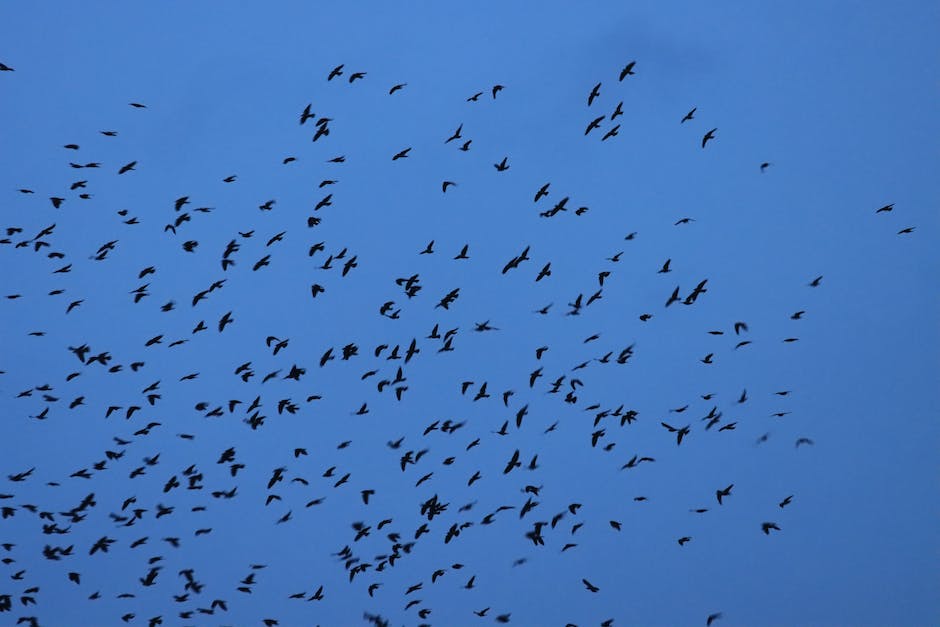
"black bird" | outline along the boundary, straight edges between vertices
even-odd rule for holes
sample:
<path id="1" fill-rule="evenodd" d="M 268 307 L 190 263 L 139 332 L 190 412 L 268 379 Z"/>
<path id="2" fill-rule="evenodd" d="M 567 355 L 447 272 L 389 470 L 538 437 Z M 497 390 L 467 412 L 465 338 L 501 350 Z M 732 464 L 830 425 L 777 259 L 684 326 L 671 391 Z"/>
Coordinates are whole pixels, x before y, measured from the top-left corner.
<path id="1" fill-rule="evenodd" d="M 734 484 L 730 484 L 725 488 L 721 490 L 716 490 L 716 498 L 719 505 L 723 504 L 722 498 L 730 495 Z"/>
<path id="2" fill-rule="evenodd" d="M 232 312 L 230 311 L 225 314 L 220 319 L 218 323 L 218 331 L 222 332 L 227 325 L 235 321 L 232 316 Z"/>
<path id="3" fill-rule="evenodd" d="M 619 77 L 619 81 L 623 81 L 625 77 L 632 75 L 636 75 L 633 69 L 636 63 L 635 61 L 630 61 L 621 71 Z"/>
<path id="4" fill-rule="evenodd" d="M 623 101 L 620 101 L 617 105 L 614 111 L 611 115 L 610 120 L 613 121 L 618 117 L 623 115 L 623 111 L 622 109 L 623 105 Z"/>
<path id="5" fill-rule="evenodd" d="M 550 186 L 550 183 L 545 183 L 537 192 L 534 198 L 534 202 L 538 202 L 541 197 L 548 195 L 548 190 Z"/>
<path id="6" fill-rule="evenodd" d="M 718 129 L 717 128 L 713 128 L 706 133 L 703 137 L 701 143 L 701 147 L 704 149 L 708 141 L 714 139 L 715 133 Z"/>
<path id="7" fill-rule="evenodd" d="M 601 115 L 596 118 L 589 123 L 584 133 L 585 137 L 593 130 L 600 127 L 600 122 L 607 116 Z"/>
<path id="8" fill-rule="evenodd" d="M 537 282 L 543 278 L 551 275 L 550 267 L 552 262 L 550 262 L 545 264 L 545 265 L 539 273 L 535 280 Z"/>
<path id="9" fill-rule="evenodd" d="M 461 139 L 462 137 L 461 133 L 463 126 L 462 122 L 457 128 L 453 134 L 445 141 L 445 145 L 446 144 L 454 140 Z"/>
<path id="10" fill-rule="evenodd" d="M 517 448 L 510 460 L 507 464 L 502 474 L 507 474 L 515 468 L 521 467 L 521 463 L 519 460 L 520 452 Z"/>
<path id="11" fill-rule="evenodd" d="M 681 428 L 677 428 L 670 425 L 664 422 L 661 422 L 661 425 L 666 428 L 670 432 L 677 434 L 677 445 L 681 445 L 684 436 L 690 433 L 690 425 L 687 425 Z"/>
<path id="12" fill-rule="evenodd" d="M 602 137 L 602 141 L 606 141 L 608 139 L 612 137 L 617 136 L 620 128 L 620 124 L 617 124 L 608 131 Z M 576 211 L 577 216 L 583 213 L 582 208 Z"/>
<path id="13" fill-rule="evenodd" d="M 594 86 L 589 95 L 587 103 L 590 107 L 594 100 L 600 96 L 600 91 L 601 83 L 599 82 Z"/>
<path id="14" fill-rule="evenodd" d="M 774 522 L 764 522 L 760 525 L 762 530 L 765 535 L 769 535 L 771 530 L 780 531 L 780 527 Z"/>

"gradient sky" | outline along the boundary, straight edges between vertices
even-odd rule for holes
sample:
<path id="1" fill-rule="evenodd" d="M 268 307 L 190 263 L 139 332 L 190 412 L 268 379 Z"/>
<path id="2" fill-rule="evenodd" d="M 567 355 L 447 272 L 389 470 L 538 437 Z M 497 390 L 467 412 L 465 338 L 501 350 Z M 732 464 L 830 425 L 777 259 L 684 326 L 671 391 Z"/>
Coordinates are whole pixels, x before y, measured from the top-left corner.
<path id="1" fill-rule="evenodd" d="M 0 494 L 11 515 L 0 520 L 0 592 L 13 602 L 0 626 L 31 616 L 44 626 L 142 625 L 159 615 L 165 625 L 366 625 L 365 612 L 397 625 L 488 625 L 508 613 L 511 625 L 705 625 L 729 626 L 932 625 L 940 623 L 938 470 L 940 367 L 938 112 L 940 6 L 930 3 L 550 2 L 532 3 L 187 3 L 7 3 L 0 26 L 0 115 L 0 296 Z M 423 522 L 431 530 L 392 566 L 376 572 L 396 533 L 408 543 Z M 421 352 L 407 364 L 373 354 L 381 343 L 404 351 L 414 337 Z M 108 366 L 82 364 L 68 348 L 84 344 L 114 357 Z M 370 567 L 351 582 L 339 553 L 345 546 Z M 401 367 L 406 378 L 402 400 L 375 385 Z M 707 290 L 692 304 L 663 305 L 678 284 L 683 299 L 705 278 Z M 130 527 L 112 517 L 131 496 L 144 512 Z M 434 495 L 450 507 L 428 523 L 419 506 Z M 319 365 L 321 355 L 352 343 L 360 355 Z M 565 511 L 538 547 L 524 534 Z M 596 414 L 620 406 L 638 413 L 632 425 Z M 568 303 L 594 295 L 606 270 L 601 298 L 574 316 Z M 250 429 L 246 409 L 259 395 L 264 425 Z M 219 455 L 231 446 L 243 468 L 234 479 Z M 96 503 L 71 525 L 67 513 L 92 492 Z M 416 274 L 422 289 L 411 299 L 394 280 Z M 450 352 L 428 334 L 458 328 Z M 45 545 L 75 548 L 56 562 L 42 558 Z M 223 278 L 224 286 L 193 307 L 192 296 Z M 425 428 L 447 420 L 466 423 L 452 434 Z M 681 445 L 660 423 L 691 428 Z M 107 554 L 88 551 L 103 535 L 116 540 Z M 330 134 L 312 143 L 316 120 L 327 117 Z M 219 260 L 232 239 L 235 265 L 223 271 Z M 402 311 L 396 320 L 378 315 L 386 300 Z M 185 211 L 191 218 L 172 234 L 163 228 Z M 504 274 L 502 267 L 528 247 L 528 259 Z M 459 297 L 446 311 L 437 301 L 459 286 Z M 245 383 L 233 372 L 248 361 L 255 376 Z M 572 379 L 580 379 L 574 404 L 562 401 Z M 184 568 L 204 587 L 186 594 Z M 400 457 L 429 449 L 402 473 Z M 539 217 L 567 195 L 567 212 Z M 265 338 L 290 339 L 275 357 Z M 722 419 L 710 430 L 703 419 L 714 406 Z M 356 522 L 372 527 L 369 536 L 354 542 Z M 141 585 L 151 566 L 160 566 L 154 586 Z M 235 321 L 220 334 L 215 324 L 228 311 Z M 540 504 L 520 520 L 519 511 L 530 496 Z M 204 488 L 187 491 L 189 466 Z M 299 381 L 284 379 L 294 365 L 307 369 Z M 621 471 L 633 455 L 656 459 Z M 50 518 L 69 534 L 43 534 Z M 276 411 L 283 398 L 297 405 L 296 414 Z M 523 467 L 502 472 L 516 449 Z M 549 195 L 533 204 L 534 192 L 550 181 Z M 146 283 L 148 295 L 135 305 L 132 291 Z M 446 545 L 448 528 L 472 522 Z M 585 136 L 587 123 L 603 114 L 599 129 Z M 142 390 L 159 381 L 153 406 Z M 714 491 L 735 487 L 720 506 Z M 266 489 L 278 466 L 285 480 Z M 297 125 L 307 103 L 315 118 Z M 490 397 L 472 400 L 485 380 Z M 235 499 L 211 496 L 238 486 Z M 228 607 L 201 614 L 217 598 Z M 617 81 L 630 60 L 636 74 Z M 156 520 L 158 503 L 175 511 Z M 462 140 L 443 143 L 462 124 Z M 469 260 L 452 259 L 467 243 Z M 547 393 L 562 374 L 561 394 Z M 534 282 L 549 261 L 552 275 Z M 528 405 L 521 429 L 513 418 Z"/>

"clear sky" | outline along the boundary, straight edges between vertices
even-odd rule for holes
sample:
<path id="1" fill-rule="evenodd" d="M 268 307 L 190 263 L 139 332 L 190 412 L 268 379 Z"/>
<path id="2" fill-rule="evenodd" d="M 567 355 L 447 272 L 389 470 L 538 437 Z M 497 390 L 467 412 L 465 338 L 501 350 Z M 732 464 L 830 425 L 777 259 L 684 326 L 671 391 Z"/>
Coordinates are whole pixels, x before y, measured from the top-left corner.
<path id="1" fill-rule="evenodd" d="M 0 622 L 70 627 L 125 625 L 367 625 L 490 625 L 628 625 L 855 626 L 938 625 L 940 312 L 938 297 L 940 6 L 932 2 L 697 3 L 659 2 L 419 3 L 6 3 L 1 21 L 0 126 L 0 416 Z M 435 495 L 443 512 L 421 512 Z"/>

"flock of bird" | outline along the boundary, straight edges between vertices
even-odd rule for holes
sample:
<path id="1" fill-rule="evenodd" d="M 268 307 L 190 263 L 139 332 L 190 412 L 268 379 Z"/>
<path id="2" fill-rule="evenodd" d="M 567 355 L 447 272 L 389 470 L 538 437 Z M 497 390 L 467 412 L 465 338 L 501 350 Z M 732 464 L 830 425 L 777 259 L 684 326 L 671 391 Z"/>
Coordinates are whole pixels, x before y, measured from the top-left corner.
<path id="1" fill-rule="evenodd" d="M 505 569 L 514 572 L 542 552 L 575 553 L 585 534 L 618 534 L 630 521 L 602 518 L 579 483 L 558 488 L 542 478 L 545 466 L 565 461 L 542 450 L 553 437 L 607 461 L 610 482 L 664 465 L 651 453 L 638 451 L 637 424 L 656 424 L 656 446 L 687 450 L 690 442 L 732 437 L 748 447 L 768 442 L 770 432 L 740 418 L 751 399 L 746 389 L 732 398 L 698 389 L 673 406 L 641 411 L 626 402 L 607 403 L 604 388 L 591 382 L 618 368 L 642 368 L 644 346 L 635 342 L 609 343 L 603 329 L 577 340 L 577 353 L 559 355 L 553 342 L 533 346 L 527 371 L 472 375 L 441 385 L 421 378 L 484 337 L 514 333 L 497 310 L 471 311 L 460 308 L 467 285 L 431 285 L 421 272 L 391 272 L 362 252 L 318 237 L 329 225 L 345 153 L 325 160 L 332 173 L 318 182 L 319 200 L 282 230 L 262 235 L 278 202 L 272 197 L 257 204 L 258 222 L 232 227 L 222 218 L 212 228 L 231 231 L 219 248 L 188 235 L 196 222 L 213 220 L 215 208 L 196 201 L 196 192 L 179 191 L 151 212 L 120 209 L 108 236 L 88 254 L 60 247 L 58 212 L 82 212 L 95 205 L 95 192 L 152 166 L 133 154 L 112 163 L 76 143 L 66 143 L 64 168 L 75 180 L 65 189 L 26 184 L 17 190 L 31 216 L 53 215 L 42 228 L 23 228 L 8 209 L 0 246 L 5 266 L 48 265 L 48 284 L 4 294 L 4 306 L 55 310 L 56 329 L 33 329 L 31 342 L 70 335 L 90 302 L 116 292 L 129 314 L 114 318 L 140 340 L 117 344 L 82 337 L 39 349 L 48 357 L 35 365 L 3 359 L 0 382 L 10 421 L 25 421 L 47 435 L 66 422 L 82 421 L 110 434 L 95 458 L 77 459 L 64 449 L 54 454 L 75 469 L 60 475 L 46 469 L 39 449 L 35 466 L 4 469 L 6 487 L 0 490 L 0 618 L 13 612 L 17 624 L 41 626 L 50 576 L 77 587 L 88 605 L 115 597 L 122 606 L 111 625 L 247 625 L 254 592 L 277 578 L 278 563 L 246 561 L 241 572 L 216 574 L 196 547 L 227 527 L 262 540 L 292 525 L 323 528 L 317 513 L 338 503 L 331 525 L 346 541 L 306 548 L 313 574 L 341 569 L 349 591 L 314 581 L 283 592 L 281 604 L 305 603 L 310 624 L 317 624 L 317 605 L 335 595 L 356 602 L 365 622 L 384 627 L 405 620 L 429 626 L 445 608 L 440 588 L 458 588 L 473 605 L 460 624 L 516 623 L 522 611 L 477 596 L 480 564 L 498 557 L 457 549 L 469 537 L 498 535 L 519 554 Z M 303 292 L 309 308 L 342 297 L 358 306 L 372 296 L 348 296 L 349 284 L 370 262 L 384 272 L 394 296 L 368 304 L 386 336 L 380 341 L 330 338 L 312 354 L 307 329 L 248 328 L 253 302 L 228 296 L 260 273 L 276 273 Z M 122 254 L 122 229 L 146 229 L 155 249 L 212 258 L 213 272 L 196 293 L 182 293 L 155 264 L 132 269 Z M 598 260 L 593 280 L 562 300 L 566 307 L 533 302 L 525 315 L 556 317 L 558 328 L 591 315 L 616 286 L 626 247 L 642 234 L 616 235 L 611 253 Z M 463 264 L 478 282 L 517 281 L 518 291 L 551 283 L 555 269 L 538 244 L 522 242 L 501 268 L 472 265 L 471 251 L 486 249 L 484 240 L 448 252 L 442 263 Z M 641 67 L 633 60 L 592 87 L 584 99 L 587 141 L 617 141 L 624 102 L 602 109 L 612 93 L 641 77 Z M 661 297 L 646 303 L 631 324 L 647 325 L 709 299 L 715 283 L 701 274 L 690 285 L 660 284 Z M 724 327 L 700 330 L 725 344 L 699 356 L 700 368 L 715 368 L 725 356 L 760 348 L 746 321 L 731 319 Z M 361 389 L 361 397 L 344 400 L 350 438 L 327 444 L 318 435 L 318 407 L 329 399 L 332 387 Z M 590 210 L 544 181 L 533 182 L 529 202 L 539 219 L 588 218 Z M 686 531 L 662 550 L 682 550 L 695 540 L 696 517 L 734 506 L 740 490 L 731 479 L 697 502 L 681 504 L 691 514 Z M 760 512 L 739 512 L 759 537 L 785 533 L 788 508 L 800 507 L 798 494 L 773 494 Z M 317 148 L 342 138 L 342 129 L 312 103 L 301 106 L 295 123 Z M 373 421 L 369 428 L 386 442 L 381 457 L 358 458 L 355 421 L 398 411 L 404 407 L 407 419 Z M 617 581 L 585 571 L 562 574 L 570 595 L 622 594 Z M 231 334 L 233 327 L 252 339 L 246 359 L 230 363 L 207 336 Z M 339 65 L 323 73 L 324 88 L 371 83 L 371 74 Z M 780 315 L 779 345 L 795 344 L 806 311 L 798 304 Z M 473 138 L 462 122 L 439 133 L 447 150 L 474 151 Z M 304 239 L 306 272 L 297 272 L 276 253 L 288 238 Z M 98 266 L 115 258 L 126 283 L 70 282 L 75 274 L 94 277 Z M 110 569 L 137 568 L 138 577 L 88 580 L 87 564 L 112 559 Z M 496 84 L 454 104 L 459 108 L 501 99 L 513 87 Z M 291 439 L 257 453 L 252 438 L 290 424 Z M 434 398 L 440 416 L 422 420 L 407 411 L 412 395 Z M 132 328 L 141 308 L 176 321 L 157 331 Z M 707 123 L 688 148 L 707 151 L 722 139 L 718 128 Z M 440 244 L 435 239 L 413 253 L 416 264 L 441 258 Z M 815 443 L 810 434 L 793 432 L 787 445 L 798 456 Z M 445 196 L 462 192 L 460 176 L 428 183 Z M 252 522 L 224 513 L 232 500 L 249 501 Z M 812 298 L 824 285 L 823 276 L 792 278 Z M 491 176 L 512 176 L 513 161 L 503 154 L 492 162 Z M 701 624 L 719 624 L 729 607 L 701 608 Z M 265 608 L 259 625 L 288 625 L 276 605 Z M 411 145 L 386 156 L 390 163 L 423 158 Z M 416 571 L 411 556 L 422 553 L 440 562 L 432 571 Z M 25 389 L 8 390 L 14 369 L 36 379 Z M 663 281 L 675 270 L 671 256 L 648 274 Z M 674 121 L 685 130 L 699 121 L 694 106 Z M 149 105 L 132 101 L 136 124 L 146 124 Z M 409 88 L 405 82 L 393 84 L 382 97 L 400 98 Z M 179 400 L 198 397 L 185 418 L 176 415 Z M 308 157 L 286 155 L 278 167 L 300 167 Z M 404 571 L 411 584 L 394 590 L 390 577 Z M 768 400 L 785 404 L 793 392 L 782 387 Z M 667 495 L 630 494 L 634 506 Z M 120 142 L 122 130 L 105 129 L 101 141 Z M 682 217 L 667 228 L 695 228 L 693 217 Z M 79 625 L 87 605 L 68 609 Z M 779 421 L 791 412 L 779 406 L 768 419 Z M 420 330 L 408 318 L 435 320 Z M 584 625 L 583 619 L 564 617 L 559 624 Z M 756 176 L 772 165 L 755 159 Z M 377 485 L 403 485 L 391 495 Z M 184 345 L 205 347 L 181 357 Z M 622 620 L 612 616 L 599 623 L 608 627 Z M 214 377 L 226 385 L 199 384 Z M 237 186 L 234 173 L 221 182 Z"/>

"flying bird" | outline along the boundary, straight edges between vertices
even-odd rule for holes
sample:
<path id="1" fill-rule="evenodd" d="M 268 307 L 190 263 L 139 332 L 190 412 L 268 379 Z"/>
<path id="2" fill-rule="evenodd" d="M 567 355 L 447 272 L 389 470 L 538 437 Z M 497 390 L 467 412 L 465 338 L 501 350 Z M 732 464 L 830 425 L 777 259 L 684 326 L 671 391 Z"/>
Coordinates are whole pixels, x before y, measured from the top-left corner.
<path id="1" fill-rule="evenodd" d="M 705 148 L 706 144 L 715 137 L 715 132 L 719 129 L 713 128 L 706 133 L 703 137 L 701 141 L 701 148 Z"/>
<path id="2" fill-rule="evenodd" d="M 635 61 L 630 61 L 621 71 L 619 77 L 619 81 L 623 81 L 627 76 L 635 75 L 633 69 L 636 63 Z"/>
<path id="3" fill-rule="evenodd" d="M 600 97 L 600 90 L 601 84 L 599 81 L 592 89 L 588 97 L 588 101 L 587 102 L 588 106 L 591 106 L 596 98 Z"/>

